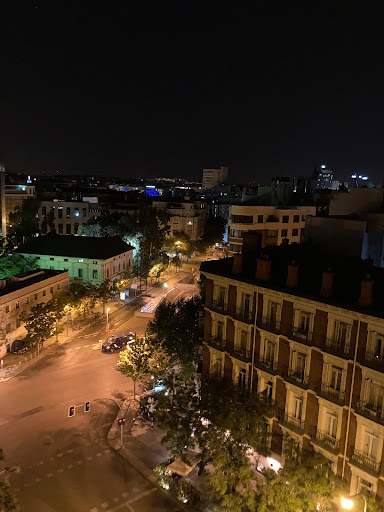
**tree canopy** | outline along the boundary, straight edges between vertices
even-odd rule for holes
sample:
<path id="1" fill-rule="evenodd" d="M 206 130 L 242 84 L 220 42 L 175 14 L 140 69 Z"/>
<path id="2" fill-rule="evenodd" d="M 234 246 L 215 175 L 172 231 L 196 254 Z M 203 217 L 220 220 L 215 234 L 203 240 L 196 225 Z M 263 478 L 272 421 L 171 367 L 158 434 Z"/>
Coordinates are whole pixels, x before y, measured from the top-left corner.
<path id="1" fill-rule="evenodd" d="M 0 509 L 6 512 L 16 512 L 17 508 L 17 504 L 16 499 L 7 481 L 0 480 Z M 3 450 L 0 447 L 0 462 L 4 462 L 5 458 Z M 5 468 L 5 473 L 9 472 L 9 468 Z"/>
<path id="2" fill-rule="evenodd" d="M 0 257 L 0 279 L 8 278 L 18 274 L 34 270 L 38 268 L 37 261 L 36 257 L 29 256 L 25 257 L 20 254 L 14 253 L 16 254 L 10 254 Z"/>

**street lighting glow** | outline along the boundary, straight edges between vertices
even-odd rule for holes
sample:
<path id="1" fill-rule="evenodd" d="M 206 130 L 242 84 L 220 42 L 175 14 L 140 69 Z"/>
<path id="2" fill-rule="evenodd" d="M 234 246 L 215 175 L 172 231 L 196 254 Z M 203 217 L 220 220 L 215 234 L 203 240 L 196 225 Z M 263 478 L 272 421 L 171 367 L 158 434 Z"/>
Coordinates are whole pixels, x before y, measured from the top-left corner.
<path id="1" fill-rule="evenodd" d="M 353 508 L 354 504 L 354 502 L 350 499 L 345 498 L 341 498 L 341 505 L 343 509 L 347 510 L 351 510 Z"/>

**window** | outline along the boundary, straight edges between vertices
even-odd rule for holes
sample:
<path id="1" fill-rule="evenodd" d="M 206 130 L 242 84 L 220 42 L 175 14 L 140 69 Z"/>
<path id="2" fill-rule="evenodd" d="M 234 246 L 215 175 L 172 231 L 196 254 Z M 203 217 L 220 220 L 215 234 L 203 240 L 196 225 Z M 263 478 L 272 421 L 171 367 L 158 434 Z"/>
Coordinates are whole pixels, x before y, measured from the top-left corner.
<path id="1" fill-rule="evenodd" d="M 217 355 L 213 355 L 212 359 L 212 363 L 211 374 L 217 377 L 217 378 L 221 378 L 222 376 L 222 370 L 223 368 L 222 359 L 221 357 Z"/>
<path id="2" fill-rule="evenodd" d="M 93 270 L 93 279 L 98 279 L 98 272 L 97 270 Z"/>
<path id="3" fill-rule="evenodd" d="M 296 396 L 296 394 L 293 398 L 292 409 L 292 416 L 297 419 L 301 420 L 302 418 L 302 407 L 303 403 L 302 401 L 302 397 Z"/>
<path id="4" fill-rule="evenodd" d="M 66 218 L 69 219 L 71 218 L 71 209 L 72 208 L 68 207 L 66 209 Z"/>
<path id="5" fill-rule="evenodd" d="M 58 232 L 59 234 L 63 234 L 63 225 L 64 224 L 60 223 L 58 225 Z"/>
<path id="6" fill-rule="evenodd" d="M 363 478 L 359 477 L 357 477 L 358 479 L 358 488 L 360 493 L 368 494 L 372 494 L 373 492 L 373 484 Z"/>
<path id="7" fill-rule="evenodd" d="M 53 287 L 50 287 L 50 293 L 53 294 Z"/>
<path id="8" fill-rule="evenodd" d="M 79 226 L 79 223 L 75 223 L 74 226 L 74 234 L 77 234 Z"/>
<path id="9" fill-rule="evenodd" d="M 253 222 L 253 216 L 241 215 L 232 215 L 232 222 L 235 223 L 248 224 L 252 224 Z"/>
<path id="10" fill-rule="evenodd" d="M 63 207 L 58 207 L 58 218 L 61 219 L 63 218 Z"/>
<path id="11" fill-rule="evenodd" d="M 384 335 L 377 333 L 375 337 L 372 344 L 372 354 L 373 358 L 380 359 L 384 358 L 383 357 L 384 345 Z"/>
<path id="12" fill-rule="evenodd" d="M 93 262 L 94 265 L 98 264 L 98 263 L 95 259 Z"/>
<path id="13" fill-rule="evenodd" d="M 84 208 L 83 206 L 82 213 L 82 217 L 83 219 L 87 219 L 87 208 Z"/>
<path id="14" fill-rule="evenodd" d="M 36 292 L 34 295 L 34 300 L 37 300 L 38 299 L 38 295 Z"/>
<path id="15" fill-rule="evenodd" d="M 288 233 L 288 230 L 286 229 L 282 229 L 281 232 L 281 237 L 283 238 L 287 237 Z"/>
<path id="16" fill-rule="evenodd" d="M 118 266 L 118 270 L 120 273 L 120 268 L 121 264 L 119 262 Z"/>
<path id="17" fill-rule="evenodd" d="M 295 372 L 298 378 L 302 380 L 304 377 L 305 373 L 306 359 L 306 353 L 302 353 L 298 352 L 296 358 L 296 365 Z"/>
<path id="18" fill-rule="evenodd" d="M 55 211 L 55 207 L 51 206 L 50 209 L 50 215 L 53 216 L 54 216 Z"/>
<path id="19" fill-rule="evenodd" d="M 282 218 L 282 223 L 288 223 L 289 221 L 289 217 L 288 215 L 284 215 Z"/>
<path id="20" fill-rule="evenodd" d="M 83 277 L 83 269 L 78 269 L 78 277 L 81 278 Z"/>
<path id="21" fill-rule="evenodd" d="M 373 384 L 371 383 L 369 390 L 369 394 L 368 401 L 371 407 L 375 410 L 382 411 L 383 407 L 384 399 L 384 388 L 381 386 L 377 384 Z"/>
<path id="22" fill-rule="evenodd" d="M 246 350 L 247 347 L 248 335 L 247 331 L 242 330 L 240 331 L 239 342 L 239 348 L 242 350 Z"/>
<path id="23" fill-rule="evenodd" d="M 293 230 L 292 228 L 292 236 L 298 236 L 298 229 L 294 228 Z"/>
<path id="24" fill-rule="evenodd" d="M 262 215 L 258 215 L 257 219 L 259 220 L 256 222 L 260 223 L 263 223 L 264 221 L 264 216 Z"/>
<path id="25" fill-rule="evenodd" d="M 379 443 L 379 434 L 371 429 L 367 427 L 364 428 L 364 433 L 363 448 L 362 452 L 366 455 L 376 460 L 378 459 Z"/>
<path id="26" fill-rule="evenodd" d="M 8 313 L 9 313 L 10 308 L 8 304 L 5 309 L 5 312 Z"/>
<path id="27" fill-rule="evenodd" d="M 57 290 L 60 290 L 60 284 L 57 285 Z"/>
<path id="28" fill-rule="evenodd" d="M 310 329 L 311 317 L 311 313 L 303 311 L 300 311 L 299 315 L 298 328 L 298 332 L 302 334 L 307 335 Z"/>
<path id="29" fill-rule="evenodd" d="M 29 298 L 28 296 L 25 300 L 25 304 L 29 304 Z"/>
<path id="30" fill-rule="evenodd" d="M 243 293 L 242 296 L 242 307 L 244 315 L 244 316 L 248 316 L 250 315 L 251 307 L 251 297 L 249 294 Z"/>
<path id="31" fill-rule="evenodd" d="M 66 224 L 66 234 L 71 234 L 71 224 Z"/>
<path id="32" fill-rule="evenodd" d="M 6 326 L 6 333 L 10 333 L 11 329 L 11 323 L 7 323 Z"/>
<path id="33" fill-rule="evenodd" d="M 68 262 L 68 258 L 64 258 L 64 262 Z"/>
<path id="34" fill-rule="evenodd" d="M 340 391 L 341 390 L 341 386 L 343 371 L 343 369 L 336 366 L 332 366 L 331 369 L 330 383 L 329 384 L 330 388 L 331 388 L 336 391 Z"/>
<path id="35" fill-rule="evenodd" d="M 241 238 L 242 234 L 241 230 L 233 229 L 231 229 L 230 234 L 231 237 L 240 238 Z"/>
<path id="36" fill-rule="evenodd" d="M 54 270 L 54 266 L 50 266 L 49 268 L 50 270 Z"/>
<path id="37" fill-rule="evenodd" d="M 115 264 L 113 267 L 113 274 L 115 274 Z"/>
<path id="38" fill-rule="evenodd" d="M 52 257 L 50 257 L 50 261 L 54 261 L 54 258 Z"/>
<path id="39" fill-rule="evenodd" d="M 265 363 L 273 363 L 274 361 L 275 348 L 275 344 L 269 340 L 265 340 L 264 343 L 264 349 L 263 358 Z"/>
<path id="40" fill-rule="evenodd" d="M 336 414 L 332 411 L 327 411 L 325 415 L 325 433 L 329 436 L 333 438 L 336 438 L 337 432 L 337 418 Z"/>
<path id="41" fill-rule="evenodd" d="M 268 318 L 270 322 L 272 325 L 276 325 L 276 324 L 278 320 L 280 309 L 280 304 L 276 302 L 270 301 L 269 300 L 268 309 Z"/>
<path id="42" fill-rule="evenodd" d="M 224 338 L 224 323 L 220 321 L 218 321 L 217 324 L 217 329 L 216 336 L 218 340 L 223 340 Z"/>
<path id="43" fill-rule="evenodd" d="M 46 290 L 43 290 L 42 295 L 44 298 L 46 295 Z"/>
<path id="44" fill-rule="evenodd" d="M 75 208 L 74 211 L 74 216 L 77 220 L 78 219 L 80 215 L 79 210 L 79 208 Z"/>
<path id="45" fill-rule="evenodd" d="M 224 306 L 225 302 L 226 292 L 226 288 L 222 287 L 218 287 L 217 298 L 217 305 L 220 306 Z"/>
<path id="46" fill-rule="evenodd" d="M 277 237 L 278 233 L 278 230 L 268 230 L 267 232 L 267 236 L 270 237 Z"/>
<path id="47" fill-rule="evenodd" d="M 246 370 L 242 368 L 239 370 L 238 377 L 238 386 L 242 388 L 245 388 L 246 386 Z"/>
<path id="48" fill-rule="evenodd" d="M 15 309 L 19 309 L 20 305 L 19 301 L 16 301 L 15 305 Z"/>
<path id="49" fill-rule="evenodd" d="M 266 381 L 265 384 L 265 388 L 263 392 L 265 393 L 268 398 L 272 399 L 273 389 L 273 382 L 271 381 Z"/>
<path id="50" fill-rule="evenodd" d="M 338 345 L 344 346 L 346 343 L 348 339 L 349 330 L 349 326 L 346 322 L 336 321 L 335 324 L 335 340 Z"/>
<path id="51" fill-rule="evenodd" d="M 300 219 L 300 215 L 294 215 L 293 218 L 293 222 L 297 223 L 297 221 L 298 223 Z"/>

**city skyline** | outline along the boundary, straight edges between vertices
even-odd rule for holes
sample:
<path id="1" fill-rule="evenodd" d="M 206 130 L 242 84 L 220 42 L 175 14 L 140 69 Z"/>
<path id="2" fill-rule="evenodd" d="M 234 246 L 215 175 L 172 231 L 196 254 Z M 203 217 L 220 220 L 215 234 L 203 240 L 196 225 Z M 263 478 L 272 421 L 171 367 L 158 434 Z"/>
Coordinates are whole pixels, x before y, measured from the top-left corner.
<path id="1" fill-rule="evenodd" d="M 378 182 L 381 178 L 381 93 L 383 78 L 379 64 L 383 47 L 378 12 L 325 4 L 321 7 L 292 5 L 274 11 L 266 5 L 254 7 L 251 3 L 217 10 L 185 3 L 178 6 L 116 6 L 99 8 L 84 4 L 75 7 L 35 1 L 20 9 L 12 5 L 1 8 L 4 21 L 3 73 L 6 78 L 0 86 L 1 98 L 0 150 L 8 169 L 36 172 L 59 170 L 63 173 L 133 176 L 184 176 L 200 180 L 202 169 L 224 165 L 237 176 L 236 182 L 266 181 L 273 175 L 309 175 L 315 164 L 325 163 L 337 174 L 355 171 L 368 175 Z"/>

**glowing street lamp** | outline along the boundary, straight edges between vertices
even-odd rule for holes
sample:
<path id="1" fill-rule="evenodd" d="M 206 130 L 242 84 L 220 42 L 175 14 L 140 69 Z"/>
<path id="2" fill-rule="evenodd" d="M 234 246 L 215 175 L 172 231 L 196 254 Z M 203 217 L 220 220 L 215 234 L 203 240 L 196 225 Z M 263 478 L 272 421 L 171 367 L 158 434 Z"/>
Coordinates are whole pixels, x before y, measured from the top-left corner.
<path id="1" fill-rule="evenodd" d="M 351 498 L 341 498 L 341 507 L 345 510 L 352 510 L 355 504 L 353 498 L 360 496 L 364 499 L 364 512 L 367 512 L 367 501 L 366 497 L 363 493 L 359 493 L 357 494 Z"/>

